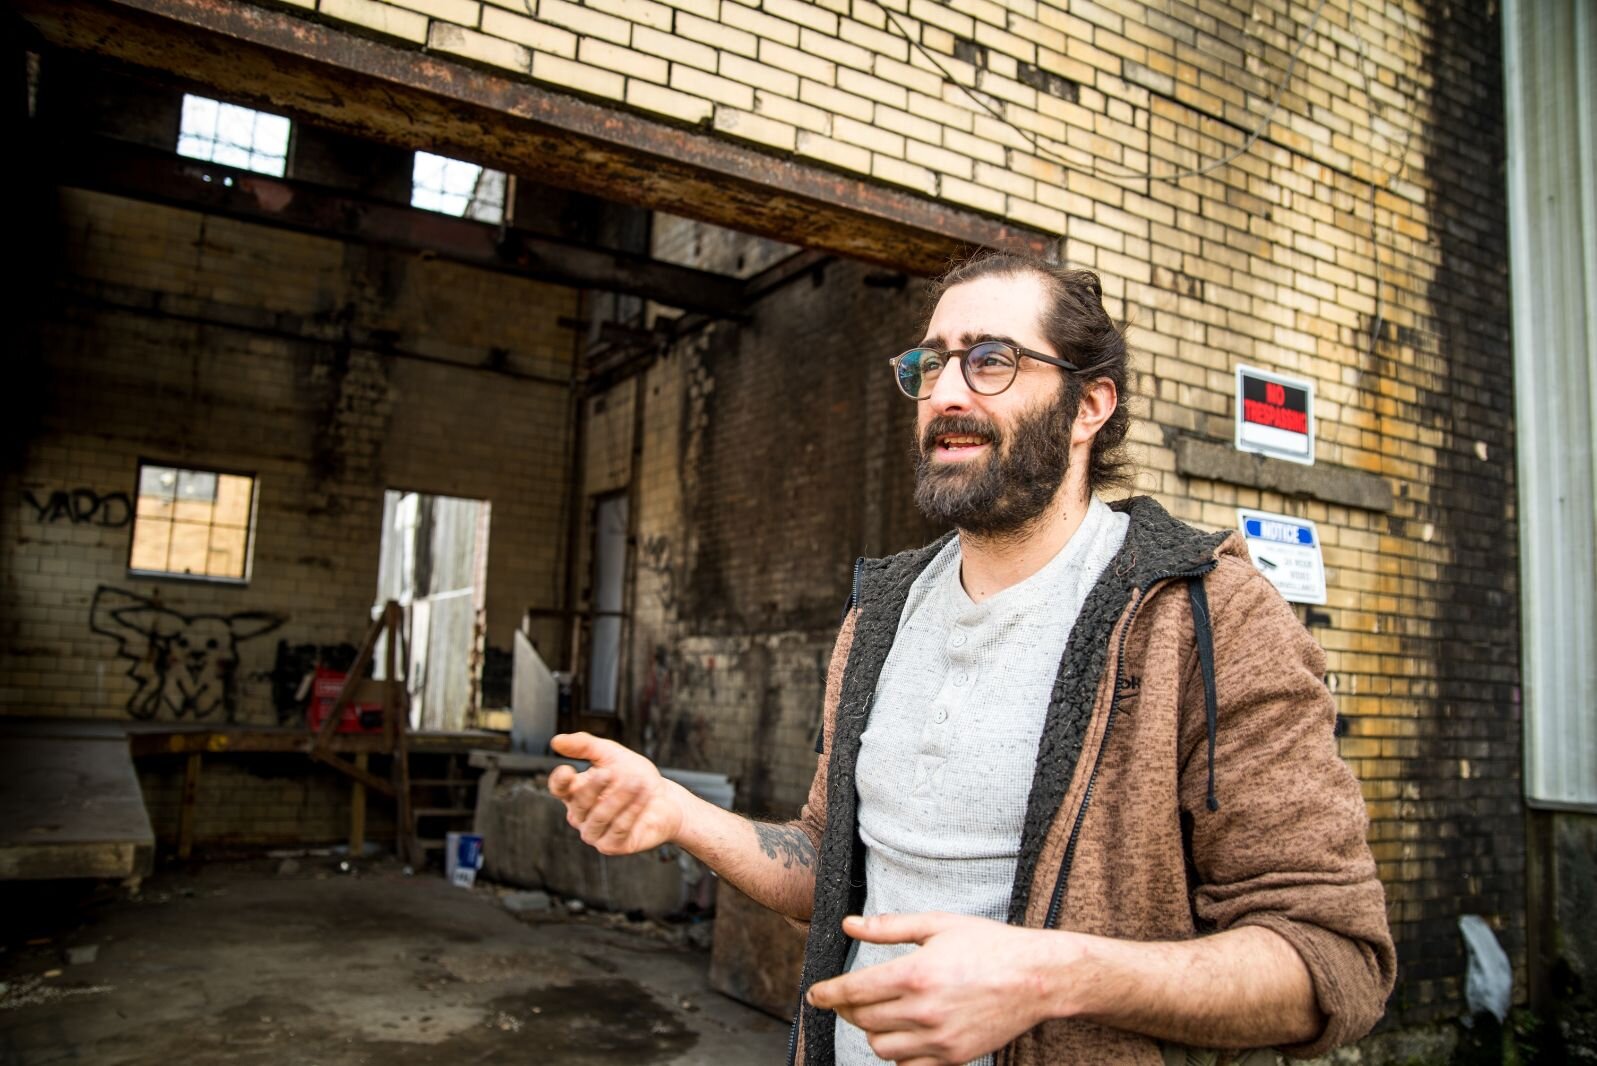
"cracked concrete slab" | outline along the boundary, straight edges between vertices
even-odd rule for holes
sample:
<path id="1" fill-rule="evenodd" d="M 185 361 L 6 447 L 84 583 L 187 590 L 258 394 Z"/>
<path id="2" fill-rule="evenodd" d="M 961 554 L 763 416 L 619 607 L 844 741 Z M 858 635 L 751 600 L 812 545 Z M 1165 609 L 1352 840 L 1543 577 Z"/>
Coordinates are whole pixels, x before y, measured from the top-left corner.
<path id="1" fill-rule="evenodd" d="M 177 1061 L 263 1066 L 288 1062 L 319 1066 L 414 1066 L 525 1062 L 564 1066 L 624 1062 L 631 1066 L 691 1066 L 782 1061 L 788 1026 L 712 992 L 707 983 L 708 955 L 626 927 L 612 916 L 550 914 L 523 921 L 500 906 L 490 886 L 458 890 L 433 873 L 406 877 L 395 863 L 377 863 L 348 876 L 313 858 L 294 876 L 277 876 L 271 863 L 218 864 L 152 878 L 135 898 L 121 892 L 7 899 L 6 951 L 0 957 L 0 1066 L 87 1062 L 116 1066 L 151 1066 Z M 92 962 L 66 965 L 69 950 L 93 944 L 99 948 Z"/>

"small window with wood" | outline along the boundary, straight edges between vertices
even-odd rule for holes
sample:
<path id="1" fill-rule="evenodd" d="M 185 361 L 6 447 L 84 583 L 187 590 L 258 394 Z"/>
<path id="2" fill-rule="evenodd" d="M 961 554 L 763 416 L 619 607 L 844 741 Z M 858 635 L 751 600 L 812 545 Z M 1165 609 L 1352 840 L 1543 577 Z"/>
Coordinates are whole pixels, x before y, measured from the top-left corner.
<path id="1" fill-rule="evenodd" d="M 249 580 L 257 486 L 255 476 L 150 463 L 139 464 L 137 491 L 129 566 L 134 573 L 234 582 Z"/>

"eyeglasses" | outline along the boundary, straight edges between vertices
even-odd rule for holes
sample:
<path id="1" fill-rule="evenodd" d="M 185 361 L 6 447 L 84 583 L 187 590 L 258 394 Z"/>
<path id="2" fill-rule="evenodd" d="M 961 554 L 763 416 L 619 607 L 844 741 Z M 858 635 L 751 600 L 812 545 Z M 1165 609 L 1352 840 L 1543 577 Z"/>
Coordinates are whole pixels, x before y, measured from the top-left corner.
<path id="1" fill-rule="evenodd" d="M 891 359 L 897 385 L 906 396 L 917 401 L 929 398 L 943 369 L 951 359 L 959 361 L 966 384 L 975 393 L 988 396 L 1002 393 L 1014 383 L 1022 356 L 1057 366 L 1069 372 L 1079 372 L 1083 369 L 1070 361 L 999 341 L 984 341 L 966 349 L 941 350 L 925 347 L 914 348 Z"/>

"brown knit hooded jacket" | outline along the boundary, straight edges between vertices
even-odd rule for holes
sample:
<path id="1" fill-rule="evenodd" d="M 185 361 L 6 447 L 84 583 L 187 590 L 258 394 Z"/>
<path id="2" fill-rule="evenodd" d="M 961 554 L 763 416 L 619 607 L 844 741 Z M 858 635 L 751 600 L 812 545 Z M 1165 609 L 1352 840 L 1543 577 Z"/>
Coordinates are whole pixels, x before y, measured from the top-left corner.
<path id="1" fill-rule="evenodd" d="M 1306 963 L 1327 1026 L 1312 1042 L 1281 1050 L 1309 1057 L 1364 1035 L 1381 1016 L 1396 973 L 1382 890 L 1366 840 L 1366 816 L 1359 786 L 1335 750 L 1333 703 L 1323 682 L 1324 654 L 1276 591 L 1251 564 L 1238 533 L 1203 533 L 1173 519 L 1152 499 L 1141 497 L 1114 506 L 1131 517 L 1125 542 L 1090 593 L 1071 633 L 1049 701 L 1024 823 L 1009 916 L 1011 924 L 1072 930 L 1131 940 L 1181 940 L 1244 925 L 1262 925 L 1287 939 Z M 820 763 L 799 822 L 815 844 L 819 862 L 801 989 L 842 972 L 850 942 L 840 929 L 842 918 L 863 908 L 865 875 L 854 775 L 862 734 L 910 586 L 936 554 L 941 543 L 857 566 L 854 595 L 833 654 L 827 683 Z M 1159 1041 L 1081 1021 L 1057 1020 L 1033 1028 L 998 1053 L 999 1066 L 1126 1063 L 1161 1066 Z M 802 1005 L 795 1029 L 795 1060 L 807 1066 L 832 1066 L 835 1014 Z M 1212 634 L 1214 699 L 1207 699 L 1196 638 L 1204 627 Z M 1209 626 L 1194 626 L 1194 615 L 1206 612 Z"/>

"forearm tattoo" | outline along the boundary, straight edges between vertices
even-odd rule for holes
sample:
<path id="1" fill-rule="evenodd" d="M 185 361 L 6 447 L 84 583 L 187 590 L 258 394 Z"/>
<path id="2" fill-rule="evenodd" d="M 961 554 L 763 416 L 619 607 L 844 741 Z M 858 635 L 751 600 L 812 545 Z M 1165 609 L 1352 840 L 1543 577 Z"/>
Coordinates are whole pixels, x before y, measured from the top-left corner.
<path id="1" fill-rule="evenodd" d="M 794 826 L 754 822 L 754 827 L 761 847 L 766 856 L 772 860 L 781 859 L 784 869 L 791 869 L 797 866 L 808 868 L 812 866 L 814 857 L 814 846 L 807 835 Z"/>

